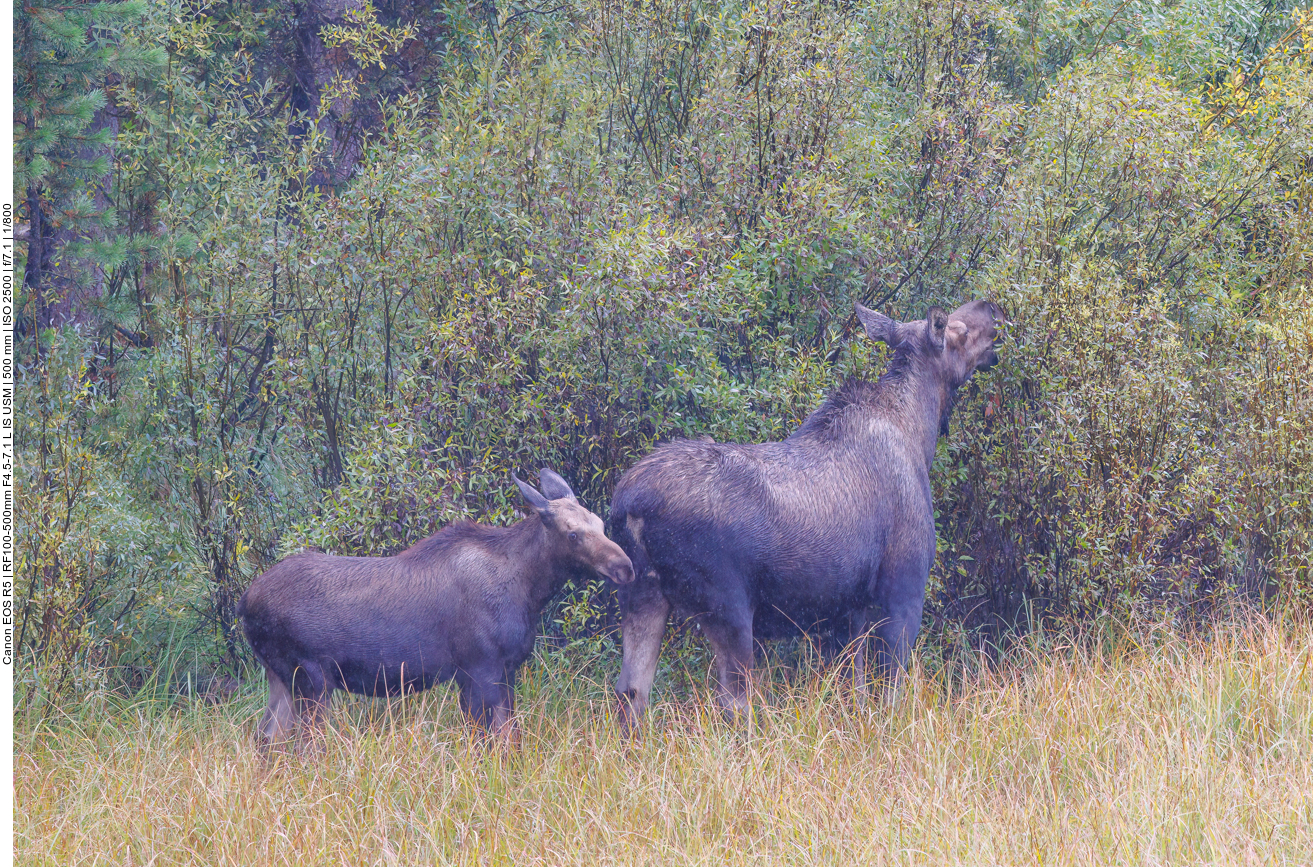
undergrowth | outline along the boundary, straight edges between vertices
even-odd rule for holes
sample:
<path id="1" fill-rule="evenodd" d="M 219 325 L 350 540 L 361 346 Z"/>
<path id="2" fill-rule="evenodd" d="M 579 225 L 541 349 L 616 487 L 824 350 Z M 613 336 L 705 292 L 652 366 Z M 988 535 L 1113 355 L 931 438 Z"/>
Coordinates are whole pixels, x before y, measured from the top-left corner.
<path id="1" fill-rule="evenodd" d="M 705 689 L 705 671 L 666 672 L 644 738 L 630 744 L 618 736 L 610 718 L 610 660 L 545 651 L 524 672 L 517 711 L 525 736 L 519 751 L 497 750 L 471 736 L 460 717 L 454 691 L 439 689 L 405 700 L 338 699 L 317 752 L 259 757 L 249 735 L 265 696 L 255 681 L 218 703 L 153 695 L 125 698 L 101 691 L 45 717 L 15 721 L 16 861 L 25 864 L 745 864 L 1302 863 L 1313 846 L 1313 644 L 1306 623 L 1254 620 L 1187 632 L 1174 628 L 1035 632 L 1001 664 L 966 664 L 967 656 L 923 657 L 895 698 L 853 696 L 840 666 L 802 654 L 800 666 L 766 660 L 752 723 L 726 724 Z"/>

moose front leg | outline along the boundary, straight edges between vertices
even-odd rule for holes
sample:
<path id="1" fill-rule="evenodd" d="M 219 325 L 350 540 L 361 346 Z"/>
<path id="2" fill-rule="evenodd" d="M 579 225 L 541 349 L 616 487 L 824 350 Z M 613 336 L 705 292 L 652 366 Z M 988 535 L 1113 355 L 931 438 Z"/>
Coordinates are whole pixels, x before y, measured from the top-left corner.
<path id="1" fill-rule="evenodd" d="M 911 650 L 919 629 L 921 614 L 919 608 L 915 610 L 907 609 L 887 617 L 875 627 L 875 657 L 877 676 L 887 689 L 889 698 L 896 697 L 907 666 Z"/>
<path id="2" fill-rule="evenodd" d="M 905 670 L 920 627 L 924 604 L 926 580 L 929 569 L 928 557 L 916 557 L 897 568 L 886 570 L 881 612 L 874 628 L 877 673 L 892 686 L 897 684 Z M 933 557 L 933 547 L 929 556 Z"/>
<path id="3" fill-rule="evenodd" d="M 878 612 L 873 613 L 871 609 L 862 609 L 852 613 L 849 618 L 849 656 L 852 668 L 852 683 L 854 692 L 861 697 L 868 695 L 868 678 L 867 674 L 868 660 L 868 648 L 870 641 L 871 624 L 878 620 Z"/>
<path id="4" fill-rule="evenodd" d="M 875 603 L 867 612 L 874 622 L 875 654 L 878 675 L 889 684 L 891 697 L 896 695 L 896 688 L 905 670 L 921 624 L 928 575 L 935 555 L 935 536 L 927 492 L 924 524 L 909 528 L 898 544 L 886 549 L 878 575 Z"/>
<path id="5" fill-rule="evenodd" d="M 504 672 L 500 672 L 500 677 L 490 673 L 467 675 L 458 675 L 457 680 L 460 690 L 461 707 L 473 725 L 500 739 L 508 746 L 518 746 L 520 735 L 518 724 L 514 717 L 514 687 L 513 678 L 507 678 Z"/>

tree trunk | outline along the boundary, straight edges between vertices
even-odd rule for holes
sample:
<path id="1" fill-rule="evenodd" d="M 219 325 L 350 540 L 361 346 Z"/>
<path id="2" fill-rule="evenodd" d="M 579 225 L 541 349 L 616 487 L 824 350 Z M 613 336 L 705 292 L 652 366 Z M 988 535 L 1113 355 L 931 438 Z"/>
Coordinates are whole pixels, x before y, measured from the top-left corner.
<path id="1" fill-rule="evenodd" d="M 360 79 L 360 71 L 345 49 L 326 46 L 319 32 L 325 25 L 346 23 L 347 12 L 364 10 L 365 0 L 308 0 L 298 11 L 293 33 L 295 49 L 292 67 L 294 77 L 291 105 L 319 129 L 329 144 L 327 152 L 310 180 L 311 185 L 335 187 L 352 177 L 363 152 L 362 132 L 375 121 L 376 108 L 367 100 L 339 98 L 328 101 L 326 94 L 336 77 L 340 76 L 344 83 L 357 83 Z M 309 133 L 308 127 L 302 125 L 301 134 Z"/>

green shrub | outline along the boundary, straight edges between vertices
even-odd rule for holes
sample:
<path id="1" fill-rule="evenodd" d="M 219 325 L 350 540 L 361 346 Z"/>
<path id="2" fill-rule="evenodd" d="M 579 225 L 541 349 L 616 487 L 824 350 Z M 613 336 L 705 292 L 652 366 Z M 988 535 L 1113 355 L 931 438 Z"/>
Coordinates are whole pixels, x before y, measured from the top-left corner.
<path id="1" fill-rule="evenodd" d="M 787 436 L 845 375 L 878 376 L 886 349 L 858 337 L 851 304 L 860 299 L 907 320 L 970 297 L 993 296 L 1012 317 L 1001 365 L 966 389 L 933 475 L 940 533 L 928 634 L 994 639 L 1034 618 L 1197 616 L 1231 596 L 1308 605 L 1313 463 L 1308 444 L 1313 165 L 1309 16 L 1279 21 L 1273 6 L 1189 4 L 1165 9 L 1109 4 L 1069 9 L 950 4 L 655 3 L 630 8 L 585 0 L 549 12 L 507 7 L 485 21 L 452 6 L 443 24 L 447 61 L 403 75 L 411 32 L 396 7 L 327 33 L 355 58 L 338 88 L 364 87 L 376 121 L 350 183 L 317 188 L 327 142 L 270 72 L 271 9 L 151 7 L 132 38 L 168 46 L 170 61 L 159 80 L 119 82 L 113 206 L 127 241 L 86 330 L 19 334 L 24 407 L 18 417 L 22 646 L 53 695 L 117 664 L 132 678 L 168 657 L 239 669 L 247 662 L 234 607 L 245 585 L 279 557 L 306 546 L 347 554 L 392 554 L 457 518 L 509 523 L 521 508 L 509 477 L 553 466 L 600 515 L 620 474 L 658 442 L 680 436 L 755 442 Z M 607 588 L 575 586 L 547 619 L 561 646 L 593 657 L 615 613 Z"/>

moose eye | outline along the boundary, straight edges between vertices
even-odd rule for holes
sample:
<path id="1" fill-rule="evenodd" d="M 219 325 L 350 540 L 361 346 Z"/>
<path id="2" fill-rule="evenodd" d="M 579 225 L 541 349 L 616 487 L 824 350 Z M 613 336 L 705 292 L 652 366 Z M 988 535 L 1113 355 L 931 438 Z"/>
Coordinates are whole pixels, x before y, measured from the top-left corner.
<path id="1" fill-rule="evenodd" d="M 578 541 L 578 534 L 575 532 L 569 532 L 568 537 L 569 541 L 573 543 Z"/>

